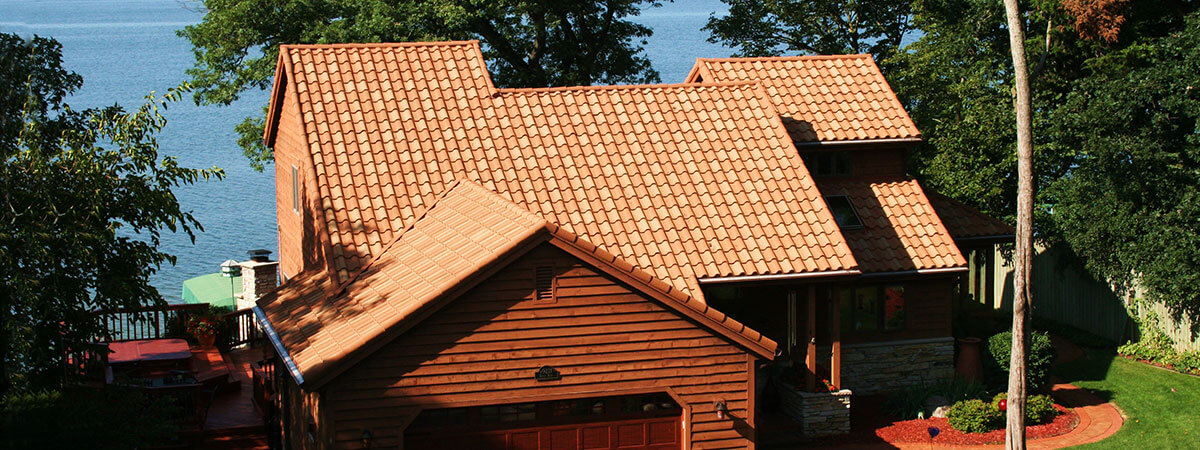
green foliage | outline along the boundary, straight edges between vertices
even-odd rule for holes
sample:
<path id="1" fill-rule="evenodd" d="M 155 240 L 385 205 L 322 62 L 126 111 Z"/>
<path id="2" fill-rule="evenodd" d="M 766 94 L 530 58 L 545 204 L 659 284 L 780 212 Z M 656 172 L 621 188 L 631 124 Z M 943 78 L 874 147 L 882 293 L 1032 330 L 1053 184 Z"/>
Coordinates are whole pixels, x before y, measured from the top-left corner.
<path id="1" fill-rule="evenodd" d="M 930 385 L 915 385 L 904 388 L 889 395 L 884 407 L 888 413 L 903 420 L 915 419 L 922 410 L 929 415 L 933 411 L 925 411 L 925 403 L 931 396 L 940 396 L 946 398 L 948 402 L 952 404 L 965 400 L 986 398 L 986 390 L 982 383 L 956 378 L 940 381 Z"/>
<path id="2" fill-rule="evenodd" d="M 375 0 L 203 0 L 204 21 L 181 30 L 180 35 L 192 43 L 197 65 L 188 71 L 195 90 L 196 103 L 228 105 L 247 89 L 267 89 L 271 84 L 280 44 L 363 42 L 393 42 L 480 39 L 496 85 L 526 87 L 657 82 L 659 78 L 642 49 L 652 30 L 631 20 L 645 8 L 659 5 L 657 1 L 628 0 L 571 2 L 535 0 L 428 0 L 401 2 Z M 253 166 L 261 170 L 272 158 L 272 153 L 260 144 L 263 124 L 260 118 L 249 118 L 237 127 L 241 144 Z"/>
<path id="3" fill-rule="evenodd" d="M 190 213 L 182 210 L 171 188 L 222 175 L 219 169 L 198 170 L 180 167 L 174 158 L 159 156 L 156 133 L 166 124 L 161 112 L 182 93 L 173 89 L 160 98 L 150 97 L 144 105 L 130 112 L 118 106 L 76 111 L 63 100 L 82 85 L 81 77 L 62 68 L 61 46 L 55 40 L 37 37 L 27 42 L 16 35 L 0 33 L 0 182 L 5 189 L 0 201 L 0 276 L 0 396 L 14 384 L 40 389 L 57 387 L 62 382 L 61 358 L 65 353 L 95 339 L 101 330 L 90 311 L 161 304 L 161 296 L 149 283 L 149 276 L 175 258 L 157 249 L 162 232 L 191 233 L 200 226 Z"/>
<path id="4" fill-rule="evenodd" d="M 1026 398 L 1025 412 L 1026 420 L 1029 425 L 1046 423 L 1058 415 L 1060 413 L 1054 406 L 1053 398 L 1047 395 L 1033 395 Z M 998 409 L 1000 400 L 1007 400 L 1007 393 L 1002 392 L 995 395 L 992 400 L 991 405 Z"/>
<path id="5" fill-rule="evenodd" d="M 953 405 L 947 414 L 947 418 L 951 426 L 957 430 L 968 433 L 982 433 L 996 429 L 1003 423 L 1003 414 L 992 404 L 976 399 L 959 402 Z"/>
<path id="6" fill-rule="evenodd" d="M 1171 339 L 1159 328 L 1157 315 L 1152 311 L 1147 311 L 1144 317 L 1139 318 L 1134 314 L 1139 330 L 1139 339 L 1120 346 L 1117 350 L 1120 355 L 1130 357 L 1138 360 L 1147 361 L 1185 373 L 1190 373 L 1200 375 L 1200 351 L 1181 352 L 1175 348 Z"/>
<path id="7" fill-rule="evenodd" d="M 174 436 L 176 429 L 168 418 L 172 416 L 172 406 L 164 399 L 151 400 L 145 397 L 141 390 L 114 386 L 101 390 L 48 391 L 11 395 L 0 400 L 0 449 L 15 449 L 85 448 L 94 449 L 125 449 L 143 447 L 164 442 Z"/>
<path id="8" fill-rule="evenodd" d="M 1047 385 L 1054 358 L 1056 353 L 1048 335 L 1042 332 L 1033 331 L 1029 333 L 1030 339 L 1026 353 L 1026 378 L 1029 389 L 1035 391 Z M 1011 346 L 1012 336 L 1011 331 L 1005 331 L 994 335 L 988 339 L 984 363 L 989 383 L 995 385 L 1006 385 L 1011 355 Z"/>
<path id="9" fill-rule="evenodd" d="M 728 14 L 721 17 L 711 17 L 704 29 L 711 32 L 709 41 L 738 49 L 738 54 L 744 56 L 767 56 L 798 52 L 816 54 L 873 53 L 878 61 L 885 61 L 900 48 L 905 34 L 912 30 L 911 0 L 893 0 L 866 2 L 854 0 L 722 0 L 730 6 Z"/>

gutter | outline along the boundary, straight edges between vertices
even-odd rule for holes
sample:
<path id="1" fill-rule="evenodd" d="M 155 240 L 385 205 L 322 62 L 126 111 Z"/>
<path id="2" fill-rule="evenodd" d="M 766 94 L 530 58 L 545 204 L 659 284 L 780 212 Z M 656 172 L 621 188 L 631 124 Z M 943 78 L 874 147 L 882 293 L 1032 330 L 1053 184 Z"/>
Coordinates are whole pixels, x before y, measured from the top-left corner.
<path id="1" fill-rule="evenodd" d="M 899 144 L 917 144 L 923 142 L 923 138 L 894 138 L 892 139 L 867 139 L 839 141 L 817 141 L 793 142 L 796 147 L 816 147 L 831 146 L 854 145 L 874 144 L 878 145 Z"/>
<path id="2" fill-rule="evenodd" d="M 996 241 L 1003 240 L 1014 239 L 1015 235 L 1011 234 L 1002 234 L 998 235 L 994 235 L 976 236 L 954 239 L 954 241 L 959 242 L 989 241 Z"/>
<path id="3" fill-rule="evenodd" d="M 886 272 L 876 272 L 864 274 L 861 276 L 864 278 L 880 277 L 885 276 L 908 275 L 919 274 L 923 275 L 930 274 L 941 274 L 966 272 L 970 269 L 967 267 L 952 267 L 950 268 L 922 269 Z"/>
<path id="4" fill-rule="evenodd" d="M 253 311 L 256 317 L 276 351 L 283 361 L 289 372 L 293 377 L 298 385 L 304 384 L 304 379 L 294 361 L 282 343 L 279 336 L 273 327 L 267 319 L 264 312 L 258 306 L 254 306 Z"/>
<path id="5" fill-rule="evenodd" d="M 844 275 L 861 275 L 861 271 L 854 269 L 849 270 L 840 270 L 824 272 L 814 272 L 787 274 L 759 275 L 745 276 L 720 277 L 698 278 L 697 280 L 699 284 L 713 284 L 743 282 L 788 280 L 835 276 Z"/>

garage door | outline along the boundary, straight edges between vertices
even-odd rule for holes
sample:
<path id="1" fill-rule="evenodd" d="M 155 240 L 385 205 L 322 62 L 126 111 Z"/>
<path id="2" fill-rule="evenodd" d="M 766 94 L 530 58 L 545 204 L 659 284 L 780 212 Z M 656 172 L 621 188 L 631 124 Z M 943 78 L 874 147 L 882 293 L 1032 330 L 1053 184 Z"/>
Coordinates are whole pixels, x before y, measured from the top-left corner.
<path id="1" fill-rule="evenodd" d="M 637 396 L 609 397 L 463 408 L 425 410 L 408 428 L 405 435 L 405 448 L 409 450 L 443 450 L 460 448 L 496 450 L 653 449 L 651 450 L 681 449 L 681 408 L 667 395 L 643 395 Z"/>

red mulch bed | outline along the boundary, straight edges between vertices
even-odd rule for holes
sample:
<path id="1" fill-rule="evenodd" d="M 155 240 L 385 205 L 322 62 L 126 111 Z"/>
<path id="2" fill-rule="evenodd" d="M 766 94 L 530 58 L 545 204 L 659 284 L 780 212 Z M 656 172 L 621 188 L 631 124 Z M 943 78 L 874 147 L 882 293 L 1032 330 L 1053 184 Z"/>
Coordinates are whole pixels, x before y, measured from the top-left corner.
<path id="1" fill-rule="evenodd" d="M 932 442 L 942 444 L 973 445 L 1005 442 L 1004 429 L 981 433 L 965 433 L 952 428 L 946 418 L 933 418 L 896 422 L 886 427 L 874 429 L 876 437 L 890 443 L 925 443 L 930 442 L 928 427 L 938 427 L 940 432 Z M 1044 438 L 1064 434 L 1075 428 L 1079 422 L 1078 416 L 1068 409 L 1056 404 L 1055 408 L 1061 412 L 1051 423 L 1026 427 L 1027 439 Z"/>

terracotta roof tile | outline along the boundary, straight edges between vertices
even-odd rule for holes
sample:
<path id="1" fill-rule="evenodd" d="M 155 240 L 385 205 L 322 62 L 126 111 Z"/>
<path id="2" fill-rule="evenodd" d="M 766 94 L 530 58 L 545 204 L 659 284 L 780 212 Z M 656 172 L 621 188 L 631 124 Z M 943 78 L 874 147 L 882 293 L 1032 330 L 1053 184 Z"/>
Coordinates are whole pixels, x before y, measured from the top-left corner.
<path id="1" fill-rule="evenodd" d="M 698 298 L 697 278 L 856 269 L 855 260 L 825 206 L 815 200 L 819 194 L 764 91 L 751 83 L 665 85 L 535 89 L 493 89 L 476 42 L 431 44 L 283 46 L 280 54 L 299 104 L 314 161 L 331 243 L 330 264 L 343 279 L 381 251 L 386 238 L 412 222 L 453 179 L 471 180 L 558 224 Z M 372 81 L 393 88 L 377 98 L 362 87 Z M 393 139 L 371 143 L 368 137 L 380 129 L 392 130 Z M 373 195 L 375 179 L 391 195 Z M 759 211 L 775 211 L 785 224 Z"/>
<path id="2" fill-rule="evenodd" d="M 844 195 L 849 198 L 863 224 L 863 228 L 844 230 L 843 233 L 863 273 L 952 268 L 966 266 L 966 261 L 938 217 L 919 183 L 914 180 L 898 180 L 874 182 L 861 180 L 834 180 L 818 180 L 819 188 L 824 196 Z"/>
<path id="3" fill-rule="evenodd" d="M 751 81 L 762 83 L 793 138 L 796 142 L 884 139 L 916 139 L 921 135 L 869 54 L 789 57 L 698 59 L 688 78 L 689 83 L 698 79 L 708 82 Z"/>
<path id="4" fill-rule="evenodd" d="M 284 352 L 304 380 L 320 383 L 351 359 L 351 355 L 403 328 L 406 321 L 427 310 L 431 302 L 441 299 L 493 265 L 528 245 L 549 240 L 563 247 L 575 249 L 618 276 L 629 277 L 636 289 L 655 294 L 669 307 L 690 316 L 766 357 L 773 356 L 777 344 L 667 283 L 586 241 L 581 237 L 534 214 L 472 182 L 456 182 L 373 260 L 339 287 L 332 286 L 329 275 L 320 270 L 304 271 L 256 303 L 278 337 Z"/>
<path id="5" fill-rule="evenodd" d="M 1006 223 L 996 219 L 958 201 L 931 190 L 927 190 L 928 196 L 934 208 L 952 237 L 956 239 L 985 238 L 1004 238 L 1013 236 L 1015 232 L 1014 228 Z"/>

